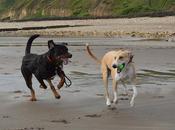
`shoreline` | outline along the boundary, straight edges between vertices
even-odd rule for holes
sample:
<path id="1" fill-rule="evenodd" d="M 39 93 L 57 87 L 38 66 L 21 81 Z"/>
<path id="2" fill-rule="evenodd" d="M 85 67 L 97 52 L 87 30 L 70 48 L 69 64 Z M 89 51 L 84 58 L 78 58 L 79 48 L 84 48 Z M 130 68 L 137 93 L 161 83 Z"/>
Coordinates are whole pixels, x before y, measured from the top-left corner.
<path id="1" fill-rule="evenodd" d="M 0 36 L 29 36 L 33 34 L 37 33 L 44 36 L 59 37 L 104 37 L 108 38 L 119 37 L 119 38 L 124 37 L 134 37 L 139 38 L 154 39 L 170 41 L 175 41 L 175 16 L 170 16 L 166 17 L 160 17 L 152 18 L 148 17 L 134 18 L 111 19 L 107 19 L 75 20 L 64 20 L 42 21 L 37 21 L 15 22 L 0 22 Z M 14 30 L 16 31 L 9 31 L 11 30 L 15 29 Z"/>

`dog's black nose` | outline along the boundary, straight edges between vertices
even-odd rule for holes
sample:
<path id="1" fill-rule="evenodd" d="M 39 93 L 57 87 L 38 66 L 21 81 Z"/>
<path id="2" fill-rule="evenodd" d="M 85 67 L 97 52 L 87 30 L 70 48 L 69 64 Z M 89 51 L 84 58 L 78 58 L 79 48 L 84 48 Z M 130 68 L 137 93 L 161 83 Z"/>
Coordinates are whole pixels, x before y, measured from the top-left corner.
<path id="1" fill-rule="evenodd" d="M 69 54 L 69 58 L 72 58 L 72 54 Z"/>
<path id="2" fill-rule="evenodd" d="M 112 65 L 113 68 L 117 68 L 117 65 L 115 64 Z"/>

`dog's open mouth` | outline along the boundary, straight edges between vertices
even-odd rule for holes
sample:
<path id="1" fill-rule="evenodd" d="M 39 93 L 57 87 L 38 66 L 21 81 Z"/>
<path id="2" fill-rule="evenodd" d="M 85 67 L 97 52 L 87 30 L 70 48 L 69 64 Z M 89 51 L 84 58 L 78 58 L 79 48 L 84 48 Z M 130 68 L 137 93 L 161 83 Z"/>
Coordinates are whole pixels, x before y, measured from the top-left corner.
<path id="1" fill-rule="evenodd" d="M 64 65 L 67 65 L 69 62 L 68 58 L 64 58 L 60 59 L 62 60 Z"/>
<path id="2" fill-rule="evenodd" d="M 66 65 L 71 61 L 68 59 L 72 58 L 72 55 L 70 54 L 66 54 L 68 55 L 63 55 L 58 57 L 57 59 L 63 62 L 64 65 Z"/>

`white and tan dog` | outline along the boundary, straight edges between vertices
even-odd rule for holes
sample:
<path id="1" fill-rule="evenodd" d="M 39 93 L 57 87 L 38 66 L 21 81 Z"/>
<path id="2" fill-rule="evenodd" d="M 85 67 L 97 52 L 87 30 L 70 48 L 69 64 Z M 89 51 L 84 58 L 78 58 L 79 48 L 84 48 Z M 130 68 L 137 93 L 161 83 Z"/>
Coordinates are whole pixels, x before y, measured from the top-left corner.
<path id="1" fill-rule="evenodd" d="M 134 106 L 134 100 L 137 95 L 137 90 L 135 85 L 136 81 L 136 76 L 135 69 L 134 65 L 132 61 L 133 56 L 131 52 L 131 51 L 126 50 L 110 51 L 105 54 L 101 60 L 98 59 L 91 51 L 88 44 L 86 44 L 86 48 L 89 55 L 96 61 L 101 64 L 102 77 L 104 82 L 105 91 L 106 101 L 106 105 L 110 107 L 111 103 L 109 96 L 108 87 L 108 78 L 110 73 L 112 78 L 113 90 L 114 96 L 113 103 L 117 103 L 118 102 L 117 85 L 120 80 L 126 91 L 126 88 L 125 81 L 129 81 L 131 83 L 133 90 L 133 94 L 130 103 L 131 106 Z"/>

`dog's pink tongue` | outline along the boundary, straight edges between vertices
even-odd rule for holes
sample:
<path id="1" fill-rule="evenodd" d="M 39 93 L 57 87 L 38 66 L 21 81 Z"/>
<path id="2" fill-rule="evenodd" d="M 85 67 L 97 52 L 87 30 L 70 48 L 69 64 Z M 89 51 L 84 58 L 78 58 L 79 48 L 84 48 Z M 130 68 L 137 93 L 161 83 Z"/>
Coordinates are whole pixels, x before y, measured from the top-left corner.
<path id="1" fill-rule="evenodd" d="M 68 59 L 64 59 L 63 63 L 65 64 L 63 65 L 67 65 L 68 63 Z"/>

